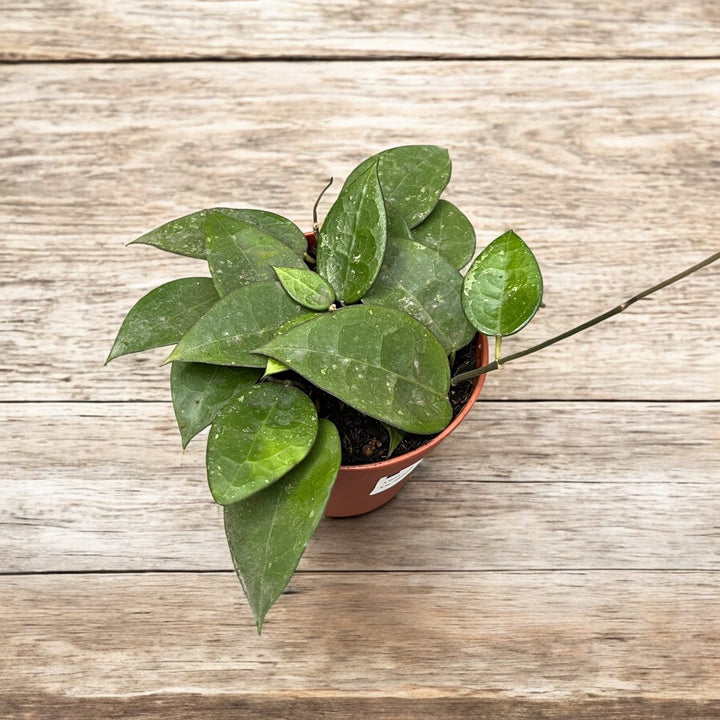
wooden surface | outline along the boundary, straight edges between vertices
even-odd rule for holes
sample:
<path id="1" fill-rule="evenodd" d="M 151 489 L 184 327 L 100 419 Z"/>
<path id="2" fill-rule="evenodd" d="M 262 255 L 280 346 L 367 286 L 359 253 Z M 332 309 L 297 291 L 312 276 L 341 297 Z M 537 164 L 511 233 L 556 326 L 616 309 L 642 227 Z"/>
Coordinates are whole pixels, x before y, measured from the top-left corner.
<path id="1" fill-rule="evenodd" d="M 220 513 L 206 490 L 202 441 L 181 453 L 160 351 L 102 365 L 123 315 L 143 291 L 198 268 L 197 263 L 125 243 L 157 224 L 195 209 L 221 204 L 272 209 L 309 228 L 312 201 L 330 174 L 342 178 L 357 161 L 380 148 L 426 141 L 448 146 L 455 165 L 449 194 L 471 217 L 482 245 L 512 226 L 531 243 L 544 270 L 547 307 L 505 350 L 520 349 L 580 322 L 717 250 L 720 243 L 720 11 L 716 2 L 474 3 L 247 2 L 105 3 L 4 2 L 0 30 L 0 387 L 2 480 L 0 500 L 0 718 L 422 718 L 720 718 L 720 267 L 712 267 L 575 339 L 494 373 L 466 423 L 423 465 L 395 501 L 368 517 L 324 522 L 258 639 L 225 547 Z"/>

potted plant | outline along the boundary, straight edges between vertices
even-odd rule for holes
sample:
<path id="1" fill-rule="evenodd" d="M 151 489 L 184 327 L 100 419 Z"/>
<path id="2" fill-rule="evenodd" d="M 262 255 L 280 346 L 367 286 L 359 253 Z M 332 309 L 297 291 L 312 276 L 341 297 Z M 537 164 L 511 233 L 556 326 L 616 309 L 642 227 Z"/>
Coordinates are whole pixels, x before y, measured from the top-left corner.
<path id="1" fill-rule="evenodd" d="M 207 477 L 212 498 L 224 508 L 225 529 L 232 560 L 261 632 L 264 616 L 287 585 L 323 514 L 342 516 L 367 512 L 388 501 L 402 486 L 417 463 L 459 424 L 477 397 L 485 373 L 610 317 L 635 301 L 717 259 L 719 254 L 579 327 L 528 350 L 502 358 L 501 339 L 524 328 L 542 303 L 542 276 L 533 253 L 518 235 L 508 230 L 492 242 L 461 272 L 475 256 L 475 233 L 465 214 L 441 196 L 450 178 L 451 165 L 447 150 L 434 146 L 402 146 L 369 157 L 351 172 L 319 227 L 317 220 L 318 199 L 313 209 L 314 231 L 307 234 L 284 217 L 262 210 L 219 208 L 202 210 L 162 225 L 133 242 L 207 261 L 209 275 L 173 280 L 151 291 L 131 307 L 107 359 L 171 344 L 171 395 L 183 445 L 209 426 L 206 455 Z M 488 364 L 487 337 L 495 337 L 495 359 Z"/>

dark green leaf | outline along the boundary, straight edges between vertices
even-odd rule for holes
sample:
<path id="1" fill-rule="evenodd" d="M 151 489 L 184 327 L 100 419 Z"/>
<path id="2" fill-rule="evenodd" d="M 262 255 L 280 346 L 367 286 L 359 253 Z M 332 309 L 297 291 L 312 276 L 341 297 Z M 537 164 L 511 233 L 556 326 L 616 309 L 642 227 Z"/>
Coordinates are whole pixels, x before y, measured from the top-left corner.
<path id="1" fill-rule="evenodd" d="M 365 306 L 352 306 L 319 316 L 282 334 L 258 350 L 263 354 L 274 357 L 318 386 L 361 412 L 406 431 L 423 434 L 439 432 L 449 423 L 452 413 L 448 398 L 450 371 L 445 351 L 434 335 L 420 323 L 405 313 L 383 307 Z"/>
<path id="2" fill-rule="evenodd" d="M 443 148 L 430 145 L 401 146 L 379 153 L 378 174 L 385 202 L 399 212 L 411 229 L 424 220 L 431 212 L 449 181 L 451 173 L 451 164 L 448 152 Z"/>
<path id="3" fill-rule="evenodd" d="M 268 488 L 224 509 L 226 535 L 234 566 L 253 612 L 259 633 L 267 612 L 286 587 L 321 519 L 341 462 L 341 450 L 338 432 L 328 420 L 320 420 L 316 440 L 308 456 L 296 467 Z"/>
<path id="4" fill-rule="evenodd" d="M 280 282 L 291 297 L 297 302 L 310 309 L 320 311 L 327 310 L 336 298 L 331 286 L 318 274 L 306 268 L 298 268 L 274 267 L 275 271 Z"/>
<path id="5" fill-rule="evenodd" d="M 363 299 L 363 303 L 393 308 L 407 313 L 421 322 L 434 333 L 448 354 L 464 346 L 472 339 L 475 331 L 465 316 L 461 301 L 461 290 L 463 279 L 458 271 L 434 250 L 412 241 L 401 238 L 389 238 L 385 259 L 375 283 Z"/>
<path id="6" fill-rule="evenodd" d="M 295 317 L 307 314 L 307 310 L 292 300 L 277 281 L 248 284 L 223 297 L 187 331 L 169 357 L 167 361 L 187 361 L 248 367 L 265 367 L 266 359 L 250 352 L 272 338 L 282 324 Z"/>
<path id="7" fill-rule="evenodd" d="M 388 238 L 395 237 L 399 237 L 411 240 L 413 239 L 413 235 L 403 217 L 391 206 L 386 204 L 387 224 L 387 230 Z"/>
<path id="8" fill-rule="evenodd" d="M 150 245 L 175 254 L 203 259 L 206 257 L 205 238 L 205 210 L 201 210 L 171 221 L 160 226 L 131 242 L 130 244 L 143 244 Z"/>
<path id="9" fill-rule="evenodd" d="M 541 303 L 543 290 L 542 275 L 533 253 L 520 237 L 510 230 L 493 241 L 475 260 L 466 274 L 462 290 L 462 300 L 465 313 L 476 329 L 486 335 L 505 336 L 515 334 L 531 320 Z"/>
<path id="10" fill-rule="evenodd" d="M 182 440 L 183 448 L 199 432 L 212 423 L 219 410 L 242 390 L 254 384 L 260 379 L 261 371 L 248 368 L 235 368 L 197 363 L 173 362 L 170 379 L 173 405 Z"/>
<path id="11" fill-rule="evenodd" d="M 466 216 L 453 204 L 441 199 L 428 217 L 412 231 L 413 239 L 437 251 L 456 268 L 460 269 L 468 263 L 474 254 L 476 245 L 475 231 Z"/>
<path id="12" fill-rule="evenodd" d="M 321 229 L 317 250 L 317 270 L 332 286 L 338 299 L 348 303 L 357 302 L 372 284 L 379 270 L 384 255 L 387 235 L 387 223 L 385 207 L 377 175 L 377 165 L 373 163 L 349 185 L 343 188 L 328 214 Z"/>
<path id="13" fill-rule="evenodd" d="M 171 221 L 155 229 L 129 244 L 147 244 L 172 253 L 202 259 L 206 258 L 206 218 L 207 210 L 201 210 Z M 285 244 L 301 257 L 307 248 L 307 243 L 301 230 L 288 219 L 270 212 L 253 209 L 217 208 L 213 211 L 248 223 Z"/>
<path id="14" fill-rule="evenodd" d="M 249 223 L 230 216 L 221 211 L 209 210 L 206 217 L 207 251 L 208 264 L 218 292 L 223 296 L 247 283 L 275 280 L 274 266 L 286 266 L 296 268 L 306 268 L 304 262 L 296 253 L 281 242 Z"/>
<path id="15" fill-rule="evenodd" d="M 215 212 L 249 223 L 264 233 L 278 240 L 291 249 L 301 258 L 307 249 L 307 241 L 301 229 L 285 217 L 267 211 L 251 209 L 215 208 Z"/>
<path id="16" fill-rule="evenodd" d="M 219 297 L 211 279 L 201 278 L 183 278 L 166 283 L 148 293 L 135 304 L 124 320 L 106 362 L 123 355 L 176 343 L 201 316 L 218 301 Z"/>
<path id="17" fill-rule="evenodd" d="M 272 484 L 303 460 L 314 443 L 319 425 L 314 405 L 308 396 L 296 388 L 267 382 L 246 389 L 221 409 L 212 425 L 208 440 L 206 460 L 209 486 L 215 502 L 224 505 L 236 503 Z"/>

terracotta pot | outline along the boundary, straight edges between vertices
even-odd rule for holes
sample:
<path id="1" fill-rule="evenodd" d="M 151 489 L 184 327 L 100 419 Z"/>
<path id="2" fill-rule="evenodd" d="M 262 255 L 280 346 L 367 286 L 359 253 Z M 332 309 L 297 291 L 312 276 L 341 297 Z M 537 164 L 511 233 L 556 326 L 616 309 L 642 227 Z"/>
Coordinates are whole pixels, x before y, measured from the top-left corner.
<path id="1" fill-rule="evenodd" d="M 481 375 L 477 379 L 471 396 L 460 412 L 442 432 L 414 451 L 378 463 L 341 467 L 325 510 L 325 517 L 346 517 L 364 514 L 381 507 L 394 497 L 405 485 L 409 480 L 412 472 L 432 450 L 436 448 L 464 419 L 477 399 L 483 385 L 485 376 Z M 478 342 L 476 350 L 476 365 L 479 367 L 488 363 L 488 344 L 486 336 L 478 335 Z"/>

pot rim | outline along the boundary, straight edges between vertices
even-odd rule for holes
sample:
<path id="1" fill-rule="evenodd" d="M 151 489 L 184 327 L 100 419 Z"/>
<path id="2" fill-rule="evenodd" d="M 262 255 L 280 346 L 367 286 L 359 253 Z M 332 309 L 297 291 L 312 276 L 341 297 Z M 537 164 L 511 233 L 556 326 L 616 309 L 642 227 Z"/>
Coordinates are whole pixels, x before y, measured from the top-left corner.
<path id="1" fill-rule="evenodd" d="M 394 465 L 409 465 L 423 457 L 438 445 L 463 421 L 474 405 L 482 389 L 486 375 L 481 375 L 476 378 L 472 393 L 459 413 L 444 430 L 427 442 L 414 450 L 379 462 L 356 465 L 341 465 L 340 470 L 346 473 L 363 472 L 388 468 Z M 488 341 L 485 335 L 478 333 L 476 337 L 478 338 L 476 353 L 477 367 L 482 367 L 488 363 Z"/>

